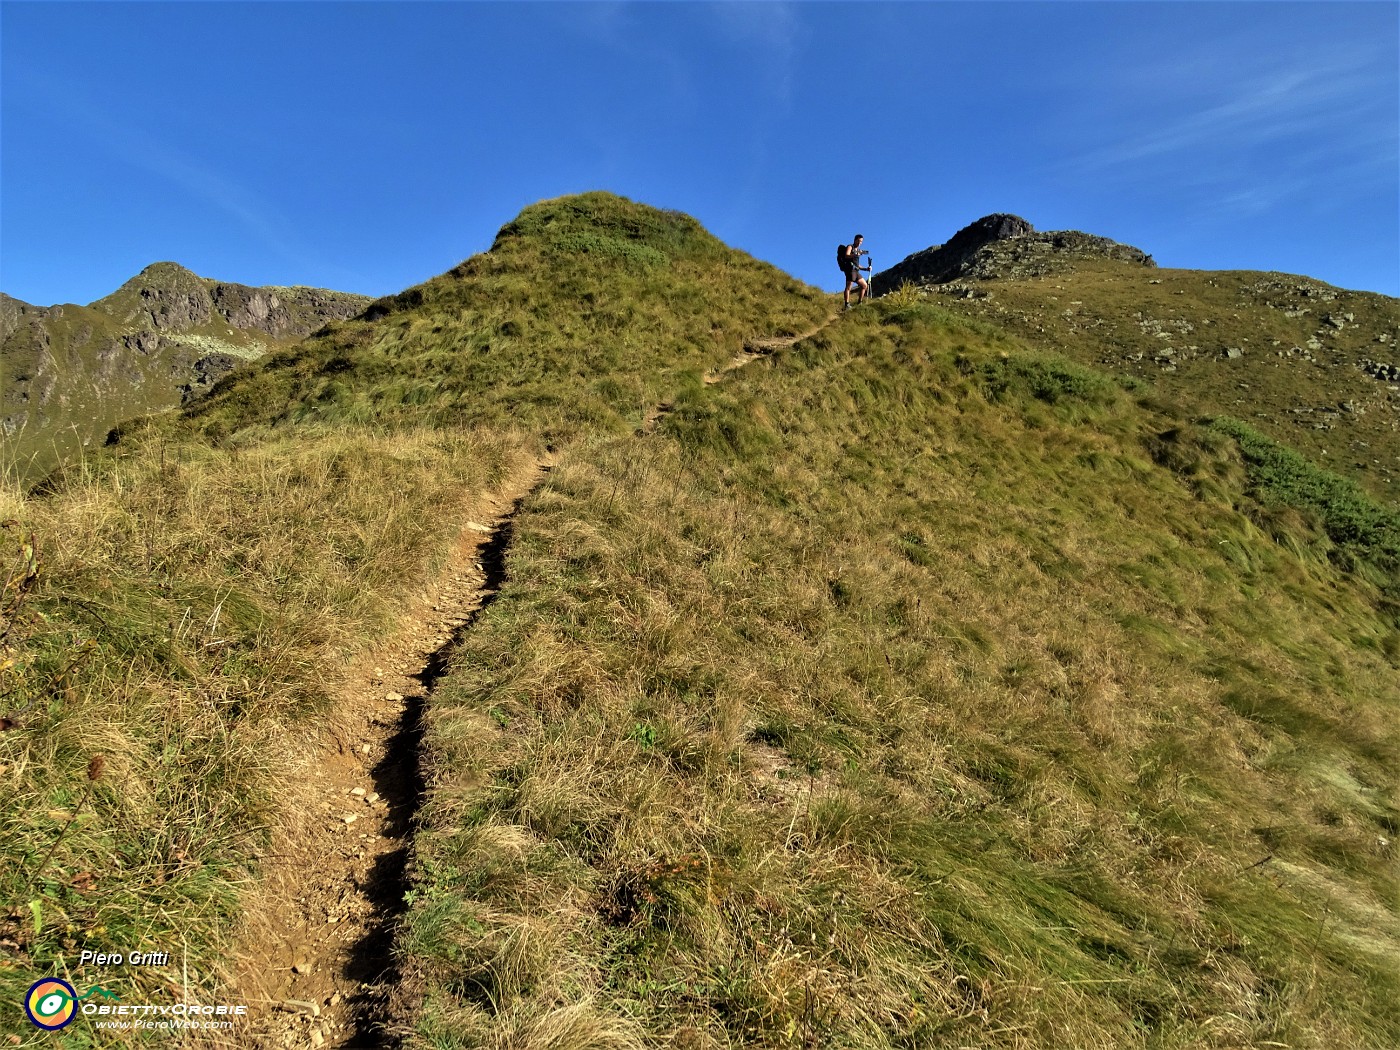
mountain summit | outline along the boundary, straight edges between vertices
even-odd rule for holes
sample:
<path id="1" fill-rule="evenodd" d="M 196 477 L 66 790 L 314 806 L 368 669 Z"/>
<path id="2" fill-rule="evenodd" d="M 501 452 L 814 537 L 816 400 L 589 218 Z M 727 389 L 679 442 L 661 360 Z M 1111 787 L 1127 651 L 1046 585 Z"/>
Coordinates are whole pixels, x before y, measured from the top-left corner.
<path id="1" fill-rule="evenodd" d="M 876 294 L 887 294 L 906 284 L 940 284 L 962 278 L 983 278 L 1040 276 L 1065 269 L 1074 259 L 1097 258 L 1119 259 L 1155 267 L 1152 257 L 1139 249 L 1102 237 L 1075 231 L 1037 232 L 1029 221 L 1013 214 L 997 213 L 979 219 L 958 231 L 946 244 L 933 246 L 911 255 L 874 278 Z"/>
<path id="2" fill-rule="evenodd" d="M 153 262 L 112 293 L 86 306 L 64 304 L 41 308 L 0 294 L 0 359 L 5 377 L 0 389 L 0 430 L 27 476 L 34 478 L 123 419 L 176 405 L 199 394 L 237 366 L 308 335 L 331 320 L 349 318 L 371 301 L 368 297 L 307 287 L 253 287 L 203 278 L 175 262 Z"/>

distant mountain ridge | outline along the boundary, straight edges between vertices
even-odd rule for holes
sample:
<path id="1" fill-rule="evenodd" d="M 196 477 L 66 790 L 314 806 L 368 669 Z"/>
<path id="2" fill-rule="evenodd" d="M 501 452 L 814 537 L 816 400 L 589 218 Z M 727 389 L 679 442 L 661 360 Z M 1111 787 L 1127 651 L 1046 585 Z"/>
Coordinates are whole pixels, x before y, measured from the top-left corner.
<path id="1" fill-rule="evenodd" d="M 201 277 L 175 262 L 158 262 L 148 266 L 114 292 L 86 306 L 68 304 L 40 307 L 0 293 L 0 360 L 3 364 L 3 383 L 0 387 L 0 434 L 5 441 L 7 463 L 13 462 L 31 479 L 128 417 L 181 404 L 202 392 L 240 364 L 308 335 L 330 321 L 352 317 L 372 301 L 370 297 L 310 287 L 254 287 Z"/>

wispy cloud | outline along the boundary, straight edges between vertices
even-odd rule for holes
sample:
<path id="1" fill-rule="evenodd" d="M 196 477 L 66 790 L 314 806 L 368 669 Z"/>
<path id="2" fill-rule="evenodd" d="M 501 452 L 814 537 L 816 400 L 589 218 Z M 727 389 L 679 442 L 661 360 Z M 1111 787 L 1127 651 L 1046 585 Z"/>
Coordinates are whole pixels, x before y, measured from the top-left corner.
<path id="1" fill-rule="evenodd" d="M 1367 93 L 1374 90 L 1374 80 L 1349 68 L 1317 67 L 1303 70 L 1284 70 L 1230 87 L 1230 97 L 1159 126 L 1089 151 L 1078 159 L 1077 166 L 1086 171 L 1115 167 L 1175 155 L 1194 155 L 1223 148 L 1235 151 L 1254 146 L 1295 141 L 1319 131 L 1354 124 L 1358 116 L 1357 105 L 1367 103 Z"/>
<path id="2" fill-rule="evenodd" d="M 794 99 L 796 66 L 800 50 L 810 36 L 810 31 L 801 21 L 795 4 L 788 2 L 719 2 L 707 7 L 719 31 L 729 42 L 755 48 L 761 53 L 764 64 L 758 67 L 758 71 L 766 74 L 772 98 L 788 106 Z"/>
<path id="3" fill-rule="evenodd" d="M 1093 96 L 1063 84 L 1074 125 L 1059 128 L 1060 145 L 1079 144 L 1047 174 L 1076 184 L 1095 183 L 1153 195 L 1178 194 L 1199 214 L 1211 213 L 1250 218 L 1303 201 L 1331 200 L 1400 185 L 1400 135 L 1393 51 L 1368 41 L 1352 41 L 1347 48 L 1294 39 L 1273 46 L 1259 38 L 1248 49 L 1238 40 L 1216 39 L 1153 61 L 1125 63 L 1103 73 Z"/>
<path id="4" fill-rule="evenodd" d="M 211 210 L 211 223 L 218 214 L 238 224 L 267 248 L 305 272 L 314 271 L 319 265 L 310 252 L 285 234 L 293 224 L 269 202 L 180 147 L 165 140 L 146 127 L 123 116 L 117 116 L 73 87 L 34 70 L 22 73 L 29 95 L 42 97 L 49 116 L 69 122 L 94 145 L 131 166 L 172 185 Z"/>

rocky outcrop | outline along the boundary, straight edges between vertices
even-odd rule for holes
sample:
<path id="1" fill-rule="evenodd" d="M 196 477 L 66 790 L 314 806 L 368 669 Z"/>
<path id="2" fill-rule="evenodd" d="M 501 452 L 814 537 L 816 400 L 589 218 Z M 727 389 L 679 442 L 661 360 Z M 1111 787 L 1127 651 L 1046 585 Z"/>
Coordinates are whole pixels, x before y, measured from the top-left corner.
<path id="1" fill-rule="evenodd" d="M 276 336 L 288 331 L 292 326 L 292 319 L 284 303 L 275 292 L 233 284 L 218 284 L 211 290 L 211 297 L 215 310 L 231 325 L 238 328 L 255 328 Z"/>
<path id="2" fill-rule="evenodd" d="M 233 328 L 263 331 L 275 339 L 298 338 L 308 335 L 329 321 L 348 318 L 359 312 L 370 301 L 366 298 L 306 287 L 281 288 L 253 288 L 245 285 L 221 283 L 213 285 L 210 295 L 214 310 Z"/>
<path id="3" fill-rule="evenodd" d="M 32 320 L 45 316 L 48 312 L 45 308 L 37 307 L 0 292 L 0 342 L 2 342 L 22 326 L 27 324 Z"/>
<path id="4" fill-rule="evenodd" d="M 1400 383 L 1400 364 L 1377 362 L 1367 358 L 1360 363 L 1361 369 L 1369 376 L 1386 383 Z"/>
<path id="5" fill-rule="evenodd" d="M 984 217 L 958 231 L 946 244 L 933 246 L 909 256 L 896 265 L 875 275 L 873 285 L 876 295 L 888 294 L 907 284 L 921 285 L 940 284 L 962 279 L 984 280 L 1042 276 L 1069 268 L 1075 259 L 1102 258 L 1119 259 L 1149 267 L 1156 266 L 1151 256 L 1134 247 L 1078 231 L 1036 232 L 1029 222 L 1012 214 L 998 213 Z"/>
<path id="6" fill-rule="evenodd" d="M 194 364 L 192 381 L 180 386 L 181 404 L 186 404 L 204 394 L 226 375 L 235 370 L 240 363 L 239 359 L 227 354 L 215 353 L 199 358 Z"/>
<path id="7" fill-rule="evenodd" d="M 198 396 L 239 364 L 312 333 L 331 321 L 353 317 L 372 301 L 368 297 L 305 287 L 258 288 L 206 279 L 175 263 L 152 263 L 111 294 L 87 306 L 36 307 L 8 296 L 0 296 L 0 423 L 21 462 L 31 459 L 33 475 L 124 419 L 173 406 Z"/>
<path id="8" fill-rule="evenodd" d="M 122 336 L 121 343 L 129 349 L 148 355 L 158 349 L 160 345 L 160 337 L 153 331 L 143 330 Z"/>
<path id="9" fill-rule="evenodd" d="M 361 311 L 371 300 L 367 297 L 308 287 L 254 287 L 202 278 L 174 262 L 152 263 L 112 294 L 91 304 L 92 308 L 148 336 L 184 332 L 212 324 L 247 332 L 260 332 L 276 340 L 304 337 L 332 320 L 345 319 Z"/>

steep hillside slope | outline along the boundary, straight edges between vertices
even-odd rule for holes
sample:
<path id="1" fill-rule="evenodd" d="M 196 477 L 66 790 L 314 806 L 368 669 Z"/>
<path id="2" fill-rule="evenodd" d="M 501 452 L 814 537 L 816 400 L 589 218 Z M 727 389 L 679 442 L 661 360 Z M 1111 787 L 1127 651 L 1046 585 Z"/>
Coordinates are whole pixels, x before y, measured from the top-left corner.
<path id="1" fill-rule="evenodd" d="M 1029 224 L 1012 216 L 990 216 L 960 232 L 949 245 L 964 239 L 951 262 L 942 248 L 919 253 L 875 277 L 876 294 L 890 294 L 906 283 L 919 287 L 952 312 L 995 323 L 1040 348 L 1056 351 L 1080 362 L 1139 377 L 1195 412 L 1232 415 L 1357 481 L 1385 502 L 1400 501 L 1400 299 L 1336 288 L 1310 278 L 1277 273 L 1144 268 L 1139 251 L 1081 234 L 1028 234 Z"/>
<path id="2" fill-rule="evenodd" d="M 1327 537 L 1285 507 L 1265 508 L 1246 496 L 1251 468 L 1227 435 L 1193 428 L 1101 374 L 1043 355 L 931 307 L 875 304 L 710 390 L 687 392 L 653 435 L 578 448 L 518 514 L 505 589 L 465 640 L 430 708 L 430 783 L 403 952 L 418 976 L 400 1022 L 411 1046 L 1131 1047 L 1390 1046 L 1400 1040 L 1394 872 L 1396 717 L 1400 712 L 1399 519 L 1390 516 L 1372 582 L 1336 567 Z"/>
<path id="3" fill-rule="evenodd" d="M 7 461 L 16 465 L 23 480 L 35 480 L 59 461 L 97 440 L 122 419 L 178 405 L 208 388 L 239 364 L 307 335 L 331 320 L 352 316 L 370 301 L 367 297 L 312 288 L 255 288 L 202 278 L 174 263 L 153 263 L 112 294 L 89 305 L 34 306 L 0 295 L 0 434 L 4 437 Z"/>
<path id="4" fill-rule="evenodd" d="M 531 206 L 500 231 L 491 249 L 432 281 L 372 304 L 360 319 L 335 325 L 290 352 L 273 355 L 253 377 L 217 390 L 189 413 L 195 427 L 216 438 L 248 425 L 323 422 L 531 426 L 551 442 L 592 427 L 636 427 L 648 409 L 736 354 L 750 336 L 798 333 L 829 313 L 826 297 L 770 266 L 724 246 L 687 215 L 640 208 L 608 194 L 587 194 Z"/>
<path id="5" fill-rule="evenodd" d="M 546 443 L 635 430 L 647 413 L 733 356 L 749 337 L 803 331 L 828 315 L 827 297 L 716 241 L 692 220 L 598 193 L 534 206 L 502 230 L 493 251 L 303 345 L 224 379 L 211 399 L 125 427 L 118 440 L 48 478 L 38 493 L 4 492 L 0 518 L 0 912 L 0 997 L 15 1004 L 45 972 L 93 978 L 76 965 L 80 950 L 180 950 L 181 969 L 130 968 L 98 977 L 124 1001 L 168 1003 L 194 994 L 231 996 L 229 952 L 245 897 L 270 859 L 271 830 L 305 799 L 304 754 L 339 753 L 341 671 L 351 659 L 401 631 L 468 528 L 544 455 Z M 0 1033 L 29 1037 L 23 1015 L 10 1014 Z"/>
<path id="6" fill-rule="evenodd" d="M 115 441 L 27 496 L 5 493 L 0 568 L 0 997 L 16 1004 L 44 973 L 94 979 L 80 950 L 179 950 L 180 967 L 107 969 L 96 979 L 125 1002 L 241 1001 L 247 908 L 282 886 L 277 915 L 334 932 L 365 882 L 385 907 L 339 955 L 287 956 L 272 994 L 245 997 L 271 1026 L 238 1028 L 235 1044 L 466 1047 L 1073 1047 L 1394 1046 L 1400 1039 L 1394 861 L 1400 650 L 1400 527 L 1394 512 L 1236 423 L 1195 423 L 1171 401 L 905 295 L 835 318 L 832 298 L 719 243 L 691 219 L 601 193 L 527 207 L 486 253 L 230 375 L 185 409 L 124 426 Z M 454 650 L 416 636 L 415 616 L 476 573 L 498 589 L 489 604 L 431 627 L 462 635 Z M 330 868 L 300 865 L 292 830 L 314 824 L 347 858 L 344 886 L 296 887 Z M 401 788 L 380 825 L 342 784 L 327 798 L 320 760 Z M 408 882 L 381 842 L 413 835 Z M 82 1017 L 62 1037 L 78 1047 L 106 1039 Z M 427 644 L 434 667 L 410 673 L 400 654 Z M 0 1038 L 33 1034 L 17 1010 L 0 1021 Z M 544 479 L 508 513 L 524 479 Z"/>

